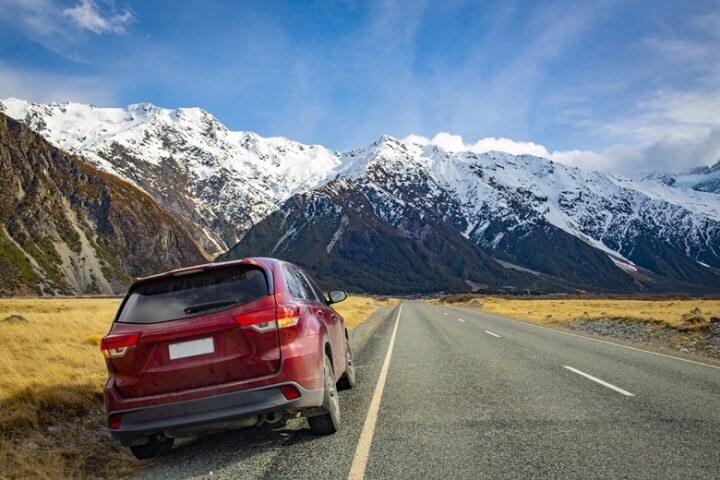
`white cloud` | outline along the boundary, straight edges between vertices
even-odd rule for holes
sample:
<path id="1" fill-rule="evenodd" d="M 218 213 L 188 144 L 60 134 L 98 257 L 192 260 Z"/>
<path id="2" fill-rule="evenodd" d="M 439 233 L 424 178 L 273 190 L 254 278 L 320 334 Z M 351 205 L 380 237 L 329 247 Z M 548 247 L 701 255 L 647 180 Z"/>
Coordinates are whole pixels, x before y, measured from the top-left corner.
<path id="1" fill-rule="evenodd" d="M 517 141 L 506 138 L 487 137 L 470 143 L 465 142 L 461 136 L 443 132 L 437 134 L 432 138 L 416 135 L 407 136 L 403 141 L 424 145 L 435 145 L 445 150 L 453 152 L 467 151 L 477 153 L 496 151 L 508 153 L 515 155 L 527 154 L 549 159 L 567 165 L 587 169 L 631 175 L 646 171 L 657 170 L 677 172 L 703 164 L 710 164 L 720 159 L 720 127 L 709 130 L 703 134 L 686 135 L 680 134 L 668 134 L 638 145 L 615 144 L 599 152 L 585 150 L 549 151 L 545 146 L 532 142 Z"/>
<path id="2" fill-rule="evenodd" d="M 431 140 L 429 138 L 419 135 L 412 134 L 402 139 L 403 142 L 414 143 L 419 145 L 424 146 L 431 144 Z"/>
<path id="3" fill-rule="evenodd" d="M 468 151 L 476 153 L 483 153 L 491 151 L 497 151 L 504 152 L 516 155 L 527 154 L 547 158 L 551 158 L 553 154 L 549 153 L 545 146 L 530 142 L 517 141 L 507 138 L 486 137 L 471 143 L 466 143 L 460 135 L 456 135 L 445 132 L 440 132 L 431 139 L 423 136 L 415 135 L 409 135 L 402 141 L 414 143 L 421 145 L 435 145 L 445 150 L 453 152 Z"/>
<path id="4" fill-rule="evenodd" d="M 432 138 L 431 143 L 440 147 L 446 150 L 455 152 L 460 151 L 467 151 L 472 150 L 471 145 L 465 145 L 463 138 L 459 135 L 455 135 L 441 131 Z"/>
<path id="5" fill-rule="evenodd" d="M 5 23 L 21 30 L 28 39 L 68 59 L 78 62 L 84 61 L 81 52 L 87 39 L 87 32 L 124 34 L 126 26 L 136 20 L 131 12 L 126 10 L 119 14 L 102 12 L 92 0 L 83 0 L 75 7 L 62 9 L 56 0 L 0 0 L 0 29 Z"/>
<path id="6" fill-rule="evenodd" d="M 570 150 L 568 151 L 554 151 L 548 158 L 554 161 L 571 166 L 576 166 L 581 168 L 604 171 L 618 171 L 612 159 L 596 152 L 584 150 Z"/>
<path id="7" fill-rule="evenodd" d="M 656 112 L 660 116 L 680 123 L 700 125 L 720 126 L 720 90 L 711 91 L 661 91 L 656 94 L 655 98 L 639 106 Z"/>
<path id="8" fill-rule="evenodd" d="M 549 158 L 550 154 L 544 146 L 531 142 L 520 142 L 507 138 L 485 137 L 473 143 L 466 143 L 460 135 L 456 135 L 445 132 L 440 132 L 431 139 L 416 135 L 410 135 L 403 140 L 424 145 L 437 145 L 445 150 L 454 152 L 463 151 L 470 151 L 476 153 L 482 153 L 490 151 L 499 151 L 513 154 L 515 155 L 526 154 Z"/>
<path id="9" fill-rule="evenodd" d="M 0 19 L 20 28 L 29 39 L 43 46 L 70 59 L 75 55 L 70 51 L 74 49 L 74 39 L 70 32 L 62 26 L 65 22 L 59 13 L 57 8 L 51 0 L 0 0 Z"/>
<path id="10" fill-rule="evenodd" d="M 81 0 L 81 3 L 72 8 L 67 8 L 62 11 L 63 15 L 68 17 L 74 21 L 80 27 L 91 31 L 96 34 L 109 33 L 124 34 L 126 25 L 134 20 L 132 13 L 127 10 L 118 15 L 106 16 L 101 15 L 93 0 Z"/>

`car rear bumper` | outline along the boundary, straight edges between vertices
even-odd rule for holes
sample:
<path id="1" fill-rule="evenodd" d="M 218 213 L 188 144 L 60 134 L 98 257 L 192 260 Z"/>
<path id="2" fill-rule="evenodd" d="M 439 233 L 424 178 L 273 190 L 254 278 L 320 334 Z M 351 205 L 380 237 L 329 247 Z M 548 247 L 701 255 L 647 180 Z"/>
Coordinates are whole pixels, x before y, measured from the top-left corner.
<path id="1" fill-rule="evenodd" d="M 296 409 L 315 408 L 321 406 L 323 401 L 324 389 L 305 389 L 293 381 L 267 388 L 261 388 L 190 400 L 181 401 L 131 410 L 108 412 L 109 416 L 120 414 L 120 428 L 110 430 L 112 436 L 126 445 L 136 444 L 135 440 L 154 434 L 163 433 L 170 437 L 184 434 L 226 430 L 251 425 L 253 416 L 268 413 Z M 291 400 L 285 398 L 280 389 L 284 385 L 294 385 L 301 394 L 299 398 Z"/>

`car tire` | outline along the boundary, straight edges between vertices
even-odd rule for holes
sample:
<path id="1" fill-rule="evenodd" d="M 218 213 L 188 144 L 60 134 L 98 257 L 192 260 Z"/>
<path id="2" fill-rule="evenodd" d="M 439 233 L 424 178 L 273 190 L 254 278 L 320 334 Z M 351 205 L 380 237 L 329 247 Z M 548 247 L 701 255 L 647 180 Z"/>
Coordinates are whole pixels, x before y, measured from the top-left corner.
<path id="1" fill-rule="evenodd" d="M 130 449 L 134 456 L 139 459 L 150 459 L 168 453 L 171 449 L 174 442 L 174 438 L 167 437 L 162 434 L 157 434 L 149 437 L 147 445 L 130 446 Z"/>
<path id="2" fill-rule="evenodd" d="M 354 361 L 351 347 L 349 342 L 346 338 L 346 368 L 345 372 L 341 378 L 338 382 L 337 386 L 339 390 L 345 390 L 350 389 L 355 386 L 356 382 L 356 375 Z"/>
<path id="3" fill-rule="evenodd" d="M 338 394 L 334 377 L 334 371 L 329 357 L 325 354 L 324 365 L 324 391 L 323 406 L 327 411 L 326 413 L 308 418 L 308 422 L 312 433 L 319 435 L 327 435 L 336 433 L 340 427 L 340 411 Z"/>

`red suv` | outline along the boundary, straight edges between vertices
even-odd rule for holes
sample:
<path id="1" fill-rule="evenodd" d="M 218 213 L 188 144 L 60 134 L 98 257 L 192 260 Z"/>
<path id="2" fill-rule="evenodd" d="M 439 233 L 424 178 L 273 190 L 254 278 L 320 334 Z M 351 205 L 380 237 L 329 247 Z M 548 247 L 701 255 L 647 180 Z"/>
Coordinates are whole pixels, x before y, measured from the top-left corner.
<path id="1" fill-rule="evenodd" d="M 122 303 L 108 335 L 102 339 L 101 346 L 109 373 L 104 395 L 110 433 L 139 458 L 148 458 L 169 451 L 175 437 L 202 432 L 217 431 L 280 421 L 285 415 L 306 416 L 312 432 L 329 435 L 339 430 L 340 412 L 336 387 L 351 388 L 356 380 L 345 321 L 329 305 L 346 299 L 345 291 L 331 291 L 326 298 L 311 278 L 294 264 L 267 258 L 247 258 L 241 260 L 190 267 L 136 280 Z"/>

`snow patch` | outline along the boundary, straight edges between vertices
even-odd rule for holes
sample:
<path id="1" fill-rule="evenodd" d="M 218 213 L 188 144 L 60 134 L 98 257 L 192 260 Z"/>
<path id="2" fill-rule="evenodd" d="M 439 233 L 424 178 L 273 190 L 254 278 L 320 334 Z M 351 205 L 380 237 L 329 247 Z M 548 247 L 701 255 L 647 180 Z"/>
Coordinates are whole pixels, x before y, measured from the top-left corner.
<path id="1" fill-rule="evenodd" d="M 494 260 L 500 264 L 503 268 L 508 269 L 529 273 L 536 276 L 542 276 L 543 274 L 539 272 L 517 265 L 510 262 L 504 261 L 497 259 Z"/>
<path id="2" fill-rule="evenodd" d="M 271 253 L 274 253 L 281 244 L 290 236 L 296 232 L 296 228 L 292 228 L 286 232 L 280 237 L 271 251 Z"/>
<path id="3" fill-rule="evenodd" d="M 631 273 L 637 272 L 638 270 L 636 267 L 630 264 L 620 260 L 611 255 L 608 255 L 608 257 L 617 267 L 626 272 Z"/>
<path id="4" fill-rule="evenodd" d="M 340 224 L 338 228 L 334 233 L 330 241 L 326 247 L 326 251 L 329 255 L 330 253 L 337 242 L 340 238 L 344 230 L 349 223 L 349 218 L 345 215 L 343 215 Z"/>

